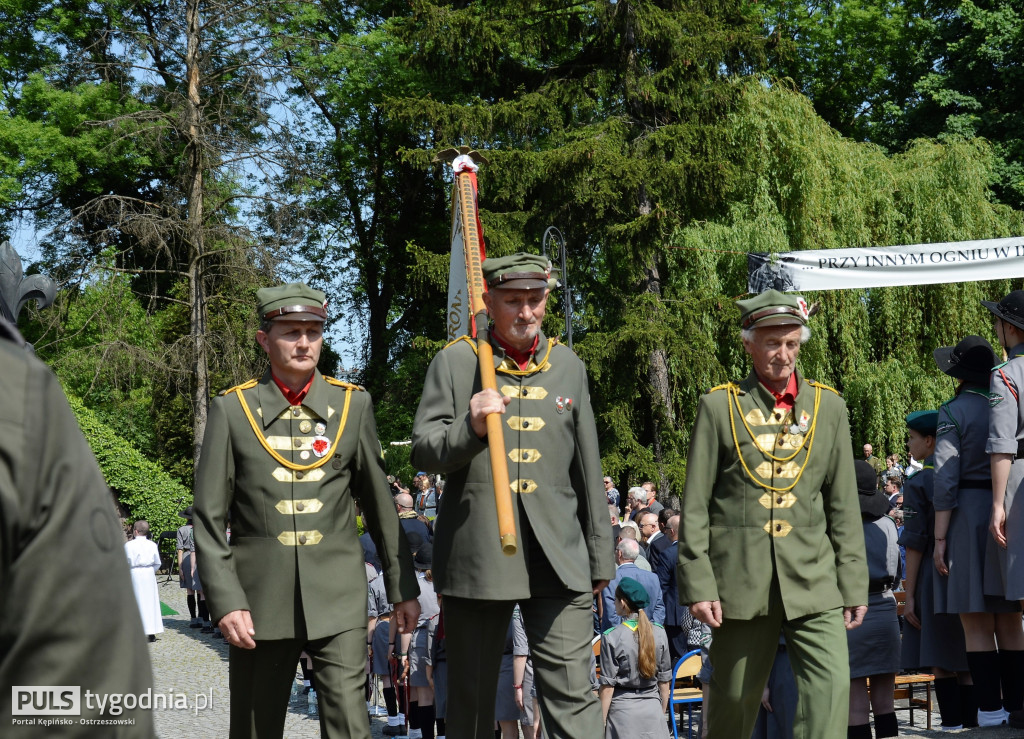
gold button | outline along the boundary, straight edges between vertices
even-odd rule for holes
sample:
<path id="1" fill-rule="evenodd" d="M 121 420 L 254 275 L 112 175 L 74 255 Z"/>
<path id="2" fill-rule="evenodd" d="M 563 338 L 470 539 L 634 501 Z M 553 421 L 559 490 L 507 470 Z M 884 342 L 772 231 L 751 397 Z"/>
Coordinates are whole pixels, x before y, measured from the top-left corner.
<path id="1" fill-rule="evenodd" d="M 296 479 L 302 480 L 304 476 L 304 472 L 302 471 L 296 471 L 295 474 Z"/>
<path id="2" fill-rule="evenodd" d="M 303 512 L 305 505 L 301 502 L 300 502 L 296 504 L 296 509 L 301 512 L 302 510 Z"/>
<path id="3" fill-rule="evenodd" d="M 312 430 L 312 425 L 309 420 L 304 420 L 299 424 L 299 428 L 301 433 L 308 433 Z"/>
<path id="4" fill-rule="evenodd" d="M 307 540 L 307 538 L 305 534 L 301 534 L 299 538 L 299 543 L 301 544 L 305 544 Z"/>

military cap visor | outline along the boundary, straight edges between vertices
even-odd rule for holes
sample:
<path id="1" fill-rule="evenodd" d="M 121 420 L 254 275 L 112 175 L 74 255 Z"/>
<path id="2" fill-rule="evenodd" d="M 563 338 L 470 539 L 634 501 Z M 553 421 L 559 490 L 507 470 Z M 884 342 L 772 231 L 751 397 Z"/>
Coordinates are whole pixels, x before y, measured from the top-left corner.
<path id="1" fill-rule="evenodd" d="M 616 594 L 624 598 L 631 604 L 639 608 L 646 608 L 649 604 L 649 597 L 646 590 L 636 579 L 629 577 L 623 577 L 616 589 Z"/>
<path id="2" fill-rule="evenodd" d="M 927 436 L 935 436 L 937 427 L 938 411 L 934 410 L 922 410 L 913 412 L 907 415 L 905 420 L 907 428 Z"/>
<path id="3" fill-rule="evenodd" d="M 1024 330 L 1024 290 L 1014 290 L 997 303 L 990 301 L 981 301 L 982 305 L 998 318 L 1011 324 L 1020 329 Z"/>
<path id="4" fill-rule="evenodd" d="M 995 353 L 988 341 L 979 336 L 972 335 L 965 338 L 954 346 L 937 348 L 933 352 L 934 360 L 941 371 L 950 376 L 987 386 L 991 370 L 997 362 Z"/>
<path id="5" fill-rule="evenodd" d="M 490 289 L 551 289 L 551 266 L 546 257 L 521 252 L 511 255 L 485 259 L 482 265 L 483 276 Z"/>
<path id="6" fill-rule="evenodd" d="M 303 321 L 325 321 L 327 317 L 325 296 L 323 292 L 309 287 L 303 283 L 291 283 L 284 285 L 257 290 L 258 313 L 262 321 L 269 321 L 280 318 Z"/>
<path id="7" fill-rule="evenodd" d="M 741 311 L 741 328 L 748 329 L 776 325 L 806 325 L 811 312 L 802 296 L 786 294 L 773 289 L 760 294 L 752 298 L 736 301 Z"/>

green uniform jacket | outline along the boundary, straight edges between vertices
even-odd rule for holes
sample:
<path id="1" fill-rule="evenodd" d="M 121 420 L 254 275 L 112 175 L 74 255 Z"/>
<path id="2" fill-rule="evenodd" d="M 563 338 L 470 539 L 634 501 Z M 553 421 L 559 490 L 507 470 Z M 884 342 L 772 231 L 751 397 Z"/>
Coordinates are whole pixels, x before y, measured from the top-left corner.
<path id="1" fill-rule="evenodd" d="M 868 583 L 863 535 L 846 405 L 835 391 L 800 378 L 795 406 L 791 413 L 774 413 L 775 398 L 752 374 L 738 385 L 740 412 L 734 408 L 731 424 L 729 385 L 716 388 L 701 397 L 690 446 L 679 536 L 677 577 L 681 604 L 720 600 L 724 618 L 747 619 L 767 614 L 772 576 L 777 576 L 787 620 L 841 607 L 867 604 Z M 776 457 L 790 457 L 806 434 L 792 433 L 790 427 L 804 418 L 813 436 L 791 461 L 773 462 L 756 447 L 742 420 Z M 792 491 L 773 493 L 752 482 L 737 455 L 733 427 L 746 465 L 765 485 L 787 489 L 804 469 Z M 811 426 L 816 393 L 821 398 L 815 426 Z"/>
<path id="2" fill-rule="evenodd" d="M 357 536 L 355 503 L 359 502 L 366 530 L 370 532 L 384 567 L 385 585 L 391 602 L 416 598 L 419 592 L 409 551 L 383 469 L 370 397 L 357 386 L 326 379 L 317 371 L 302 406 L 290 406 L 268 371 L 258 383 L 254 380 L 213 399 L 195 482 L 194 530 L 201 583 L 215 621 L 234 609 L 250 610 L 257 639 L 321 638 L 366 625 L 367 589 L 362 549 Z M 287 463 L 307 467 L 326 460 L 322 467 L 295 470 L 273 458 L 261 438 Z M 239 401 L 239 391 L 249 408 L 256 431 Z M 230 513 L 231 545 L 225 539 Z"/>
<path id="3" fill-rule="evenodd" d="M 106 700 L 111 694 L 144 694 L 153 687 L 150 659 L 123 547 L 125 540 L 108 487 L 52 372 L 24 349 L 0 337 L 0 623 L 0 734 L 18 737 L 154 737 L 152 710 L 125 710 L 119 715 L 100 711 L 95 699 L 88 708 L 86 690 Z M 14 705 L 11 686 L 78 686 L 82 719 L 130 719 L 134 724 L 100 726 L 80 724 L 75 714 L 71 726 L 12 725 Z"/>
<path id="4" fill-rule="evenodd" d="M 541 336 L 535 361 L 523 372 L 495 345 L 498 392 L 512 399 L 502 419 L 511 488 L 521 504 L 513 506 L 520 549 L 514 557 L 502 554 L 487 443 L 472 431 L 469 414 L 470 397 L 481 390 L 474 340 L 463 337 L 450 344 L 436 356 L 429 367 L 412 434 L 412 462 L 418 469 L 449 474 L 434 526 L 434 573 L 436 590 L 444 595 L 491 600 L 514 600 L 531 596 L 519 516 L 525 511 L 534 536 L 567 590 L 589 593 L 593 582 L 614 576 L 611 536 L 596 431 L 585 368 L 573 351 Z"/>

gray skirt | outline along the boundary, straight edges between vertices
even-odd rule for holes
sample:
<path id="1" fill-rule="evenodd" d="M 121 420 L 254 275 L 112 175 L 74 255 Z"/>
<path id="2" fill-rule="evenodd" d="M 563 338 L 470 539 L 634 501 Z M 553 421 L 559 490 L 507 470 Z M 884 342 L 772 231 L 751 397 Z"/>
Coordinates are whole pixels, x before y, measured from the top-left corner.
<path id="1" fill-rule="evenodd" d="M 413 632 L 409 648 L 409 686 L 414 687 L 430 687 L 426 669 L 428 665 L 428 632 L 426 624 Z"/>
<path id="2" fill-rule="evenodd" d="M 932 557 L 933 549 L 929 538 L 929 547 L 923 552 L 915 593 L 916 613 L 921 623 L 921 629 L 917 629 L 908 623 L 904 624 L 901 647 L 901 664 L 904 669 L 927 670 L 937 667 L 950 671 L 964 671 L 968 669 L 966 658 L 965 641 L 959 614 L 937 613 L 931 604 L 946 601 L 948 578 L 939 575 L 935 569 Z"/>
<path id="3" fill-rule="evenodd" d="M 198 567 L 193 573 L 193 562 L 194 552 L 190 551 L 183 551 L 181 567 L 181 577 L 179 583 L 179 587 L 189 589 L 198 592 L 202 592 L 202 587 L 199 578 Z"/>
<path id="4" fill-rule="evenodd" d="M 880 674 L 898 673 L 900 669 L 900 634 L 895 597 L 890 590 L 880 594 L 870 594 L 868 600 L 868 610 L 860 627 L 846 632 L 848 641 L 851 679 Z"/>
<path id="5" fill-rule="evenodd" d="M 606 726 L 605 739 L 666 739 L 669 735 L 668 726 L 665 714 L 662 710 L 658 689 L 656 686 L 647 691 L 636 693 L 615 689 L 609 709 Z"/>
<path id="6" fill-rule="evenodd" d="M 1004 507 L 1006 514 L 1006 530 L 1007 548 L 1005 552 L 1005 562 L 1002 574 L 1003 593 L 1008 600 L 1017 601 L 1024 599 L 1024 495 L 1021 490 L 1024 485 L 1024 460 L 1014 460 L 1008 480 Z M 988 580 L 986 580 L 986 593 L 997 594 L 988 589 Z M 993 541 L 993 547 L 997 547 Z"/>
<path id="7" fill-rule="evenodd" d="M 371 670 L 372 674 L 390 676 L 390 669 L 388 661 L 389 653 L 389 646 L 388 642 L 390 625 L 389 621 L 378 620 L 374 632 L 372 639 L 372 649 Z"/>
<path id="8" fill-rule="evenodd" d="M 528 725 L 533 725 L 533 708 L 531 694 L 533 687 L 533 669 L 531 661 L 527 659 L 523 683 L 523 697 L 524 709 L 521 713 L 515 702 L 513 662 L 513 655 L 503 655 L 499 675 L 495 704 L 495 721 L 518 721 Z"/>
<path id="9" fill-rule="evenodd" d="M 1011 612 L 1020 608 L 1003 597 L 1006 554 L 995 542 L 989 531 L 992 496 L 991 489 L 963 489 L 958 492 L 957 508 L 953 510 L 947 535 L 946 559 L 949 572 L 944 590 L 937 588 L 934 593 L 935 612 L 955 614 Z M 922 561 L 922 569 L 929 563 Z M 936 572 L 937 580 L 943 580 Z M 934 563 L 929 564 L 934 572 Z M 1018 465 L 1023 471 L 1024 465 Z"/>

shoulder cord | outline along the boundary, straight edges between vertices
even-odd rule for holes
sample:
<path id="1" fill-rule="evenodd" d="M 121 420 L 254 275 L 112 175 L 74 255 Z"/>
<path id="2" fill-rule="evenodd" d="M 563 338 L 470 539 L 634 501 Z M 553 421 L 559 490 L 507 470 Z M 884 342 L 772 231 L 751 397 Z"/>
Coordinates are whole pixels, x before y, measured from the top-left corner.
<path id="1" fill-rule="evenodd" d="M 792 484 L 783 488 L 775 487 L 761 482 L 749 468 L 744 460 L 736 432 L 733 408 L 731 402 L 729 406 L 730 424 L 733 440 L 740 463 L 750 480 L 763 489 L 773 492 L 787 492 L 795 488 L 806 469 L 810 456 L 816 432 L 816 424 L 820 400 L 821 389 L 816 387 L 813 416 L 810 428 L 806 438 L 807 446 L 806 454 L 804 463 Z M 738 393 L 730 389 L 730 393 L 734 398 L 739 409 Z M 772 456 L 769 452 L 761 452 L 775 461 L 788 461 Z M 757 440 L 752 435 L 755 445 Z M 803 447 L 802 443 L 797 452 Z"/>
<path id="2" fill-rule="evenodd" d="M 352 392 L 351 388 L 346 391 L 344 407 L 337 435 L 330 450 L 321 458 L 315 462 L 307 465 L 297 465 L 287 460 L 269 446 L 245 400 L 240 387 L 233 390 L 237 395 L 243 411 L 249 422 L 252 429 L 260 443 L 273 459 L 286 468 L 293 471 L 309 471 L 323 466 L 333 455 L 336 450 L 342 436 L 347 420 Z"/>
<path id="3" fill-rule="evenodd" d="M 756 443 L 756 436 L 746 420 L 739 402 L 739 394 L 737 386 L 733 385 L 729 387 L 730 400 L 735 402 L 736 408 L 739 413 L 742 423 L 747 432 Z M 792 460 L 797 456 L 812 434 L 808 433 L 790 456 L 786 457 L 776 457 L 771 452 L 761 449 L 765 456 L 776 462 L 786 462 Z M 821 389 L 815 385 L 814 417 L 812 421 L 812 428 L 816 421 Z M 732 406 L 730 403 L 730 419 L 732 423 Z M 795 415 L 795 405 L 794 407 L 794 417 Z M 760 445 L 756 446 L 760 449 Z"/>

